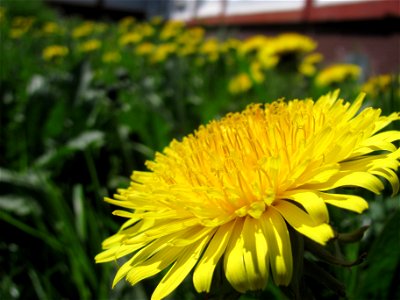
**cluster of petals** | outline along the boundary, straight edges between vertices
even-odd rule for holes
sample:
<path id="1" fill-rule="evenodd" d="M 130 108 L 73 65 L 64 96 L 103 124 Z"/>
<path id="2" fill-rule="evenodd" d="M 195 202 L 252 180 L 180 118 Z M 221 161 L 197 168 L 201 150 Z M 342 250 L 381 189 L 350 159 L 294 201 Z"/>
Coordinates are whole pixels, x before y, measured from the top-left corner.
<path id="1" fill-rule="evenodd" d="M 359 213 L 369 206 L 362 197 L 345 193 L 332 193 L 333 189 L 350 186 L 363 188 L 377 194 L 383 190 L 385 181 L 390 184 L 395 195 L 399 190 L 399 182 L 396 172 L 399 166 L 400 150 L 394 144 L 400 137 L 400 130 L 381 131 L 390 123 L 400 119 L 399 112 L 383 117 L 379 109 L 362 107 L 363 94 L 350 103 L 338 98 L 338 91 L 321 97 L 316 102 L 311 99 L 274 102 L 270 104 L 252 104 L 242 112 L 229 114 L 220 120 L 213 121 L 179 141 L 175 140 L 152 160 L 147 162 L 148 172 L 133 172 L 131 185 L 105 201 L 124 208 L 113 213 L 127 219 L 118 232 L 104 241 L 103 246 L 105 250 L 96 257 L 97 262 L 113 261 L 128 254 L 128 260 L 118 269 L 113 285 L 124 277 L 133 285 L 162 271 L 168 270 L 153 293 L 152 299 L 161 299 L 169 295 L 193 270 L 193 285 L 198 292 L 209 292 L 217 264 L 221 263 L 226 278 L 235 290 L 242 292 L 264 289 L 270 276 L 277 285 L 288 285 L 292 279 L 293 260 L 288 227 L 322 245 L 335 235 L 329 221 L 327 204 Z"/>

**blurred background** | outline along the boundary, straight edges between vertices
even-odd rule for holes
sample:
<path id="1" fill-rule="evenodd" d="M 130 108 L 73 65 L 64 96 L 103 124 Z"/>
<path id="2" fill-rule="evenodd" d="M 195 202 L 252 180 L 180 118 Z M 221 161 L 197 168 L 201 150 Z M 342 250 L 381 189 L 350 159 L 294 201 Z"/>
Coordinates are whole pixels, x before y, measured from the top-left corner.
<path id="1" fill-rule="evenodd" d="M 400 35 L 399 31 L 400 3 L 394 0 L 312 0 L 296 1 L 240 0 L 46 0 L 1 0 L 0 5 L 0 213 L 1 230 L 0 251 L 0 299 L 149 299 L 161 275 L 131 287 L 122 281 L 113 291 L 110 285 L 120 262 L 98 265 L 94 264 L 94 256 L 101 251 L 101 241 L 117 231 L 123 220 L 112 215 L 114 208 L 102 200 L 119 189 L 127 187 L 132 170 L 145 170 L 144 163 L 174 139 L 179 139 L 211 120 L 255 102 L 267 103 L 283 97 L 287 99 L 311 97 L 317 99 L 320 95 L 339 88 L 341 97 L 351 102 L 361 92 L 367 92 L 365 104 L 378 108 L 386 115 L 400 110 Z M 370 209 L 361 215 L 330 208 L 331 223 L 340 232 L 348 232 L 366 224 L 370 226 L 360 243 L 341 245 L 333 243 L 327 247 L 347 260 L 354 260 L 367 251 L 368 257 L 363 264 L 350 268 L 322 265 L 345 285 L 349 299 L 400 299 L 400 201 L 399 196 L 392 197 L 389 184 L 383 195 L 350 189 L 344 192 L 357 193 L 370 201 Z M 188 277 L 169 299 L 212 299 L 196 293 Z M 317 299 L 338 299 L 334 289 L 308 278 L 307 284 Z M 288 299 L 277 287 L 270 283 L 263 293 L 241 295 L 240 299 Z M 391 129 L 399 129 L 398 121 Z"/>

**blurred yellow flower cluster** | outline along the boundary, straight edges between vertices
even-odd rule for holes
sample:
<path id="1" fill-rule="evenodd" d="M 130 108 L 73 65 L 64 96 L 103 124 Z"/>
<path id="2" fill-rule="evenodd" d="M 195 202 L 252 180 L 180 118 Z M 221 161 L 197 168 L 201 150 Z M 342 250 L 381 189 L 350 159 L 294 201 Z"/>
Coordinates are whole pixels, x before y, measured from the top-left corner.
<path id="1" fill-rule="evenodd" d="M 275 67 L 277 65 L 285 59 L 292 58 L 289 56 L 296 56 L 311 52 L 315 49 L 317 45 L 315 41 L 309 37 L 302 35 L 294 33 L 285 33 L 272 38 L 268 39 L 264 46 L 259 53 L 259 59 L 263 66 L 267 68 Z"/>
<path id="2" fill-rule="evenodd" d="M 102 43 L 101 42 L 100 40 L 96 39 L 91 39 L 85 42 L 80 45 L 79 50 L 82 52 L 92 52 L 100 48 Z"/>
<path id="3" fill-rule="evenodd" d="M 369 95 L 374 96 L 387 92 L 389 90 L 392 83 L 395 83 L 396 78 L 397 77 L 390 74 L 384 74 L 373 77 L 371 77 L 366 83 L 365 82 L 361 88 L 361 90 Z M 399 87 L 400 83 L 400 76 L 397 76 L 398 90 L 397 92 L 400 93 Z"/>
<path id="4" fill-rule="evenodd" d="M 24 17 L 20 16 L 22 17 L 15 17 L 12 21 L 10 32 L 10 37 L 15 39 L 19 38 L 27 32 L 32 26 L 36 18 L 32 17 Z"/>
<path id="5" fill-rule="evenodd" d="M 339 83 L 343 82 L 346 80 L 356 80 L 360 77 L 361 73 L 361 69 L 358 65 L 352 64 L 335 64 L 330 66 L 329 66 L 324 69 L 317 75 L 316 80 L 317 85 L 322 86 L 328 86 Z"/>
<path id="6" fill-rule="evenodd" d="M 63 57 L 67 55 L 69 52 L 68 48 L 66 46 L 60 45 L 53 45 L 46 47 L 43 51 L 42 56 L 45 61 L 51 61 L 57 58 Z"/>

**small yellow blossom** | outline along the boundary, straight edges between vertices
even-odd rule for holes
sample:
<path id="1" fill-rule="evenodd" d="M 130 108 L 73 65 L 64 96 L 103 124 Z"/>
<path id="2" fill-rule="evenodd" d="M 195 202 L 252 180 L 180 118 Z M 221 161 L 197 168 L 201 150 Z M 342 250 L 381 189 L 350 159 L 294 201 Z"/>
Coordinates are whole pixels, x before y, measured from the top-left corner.
<path id="1" fill-rule="evenodd" d="M 79 50 L 82 52 L 92 52 L 100 48 L 101 46 L 101 41 L 96 39 L 92 39 L 83 43 L 79 46 Z"/>
<path id="2" fill-rule="evenodd" d="M 203 40 L 205 32 L 203 28 L 199 27 L 188 28 L 187 30 L 182 32 L 176 39 L 177 43 L 185 45 L 190 44 L 191 47 L 198 44 Z"/>
<path id="3" fill-rule="evenodd" d="M 119 52 L 115 51 L 107 51 L 109 52 L 105 52 L 102 57 L 102 61 L 105 63 L 115 63 L 120 61 L 121 59 L 121 54 Z"/>
<path id="4" fill-rule="evenodd" d="M 265 79 L 265 77 L 262 71 L 261 65 L 259 62 L 255 61 L 256 62 L 252 62 L 250 66 L 250 73 L 252 78 L 256 83 L 260 83 L 264 81 Z"/>
<path id="5" fill-rule="evenodd" d="M 76 39 L 80 38 L 85 37 L 92 34 L 93 33 L 95 29 L 95 25 L 94 23 L 90 21 L 86 21 L 81 24 L 73 29 L 72 33 L 72 37 Z"/>
<path id="6" fill-rule="evenodd" d="M 128 28 L 131 27 L 134 23 L 135 25 L 136 20 L 135 18 L 131 16 L 128 16 L 123 18 L 118 22 L 118 26 L 122 31 L 126 31 L 130 29 Z"/>
<path id="7" fill-rule="evenodd" d="M 329 86 L 329 85 L 341 83 L 347 80 L 357 80 L 361 73 L 361 69 L 358 65 L 350 64 L 334 64 L 324 69 L 317 75 L 316 80 L 316 84 L 322 86 Z"/>
<path id="8" fill-rule="evenodd" d="M 171 54 L 176 52 L 177 50 L 177 45 L 172 43 L 164 43 L 166 44 L 161 44 L 156 47 L 153 52 L 150 59 L 152 63 L 157 63 L 165 61 Z"/>
<path id="9" fill-rule="evenodd" d="M 309 37 L 302 35 L 294 33 L 286 33 L 273 38 L 268 39 L 267 44 L 260 51 L 258 55 L 259 60 L 265 68 L 270 68 L 274 67 L 279 64 L 282 58 L 291 56 L 294 57 L 308 53 L 314 50 L 317 45 L 315 41 Z"/>
<path id="10" fill-rule="evenodd" d="M 68 48 L 66 46 L 58 45 L 53 45 L 46 47 L 43 51 L 42 56 L 44 60 L 49 61 L 59 57 L 63 57 L 67 55 L 69 52 Z"/>
<path id="11" fill-rule="evenodd" d="M 42 32 L 46 34 L 54 34 L 60 32 L 61 29 L 57 23 L 53 22 L 47 22 L 43 25 L 42 30 Z"/>
<path id="12" fill-rule="evenodd" d="M 220 44 L 216 38 L 211 38 L 207 40 L 200 46 L 199 52 L 206 55 L 207 56 L 208 60 L 212 62 L 217 60 L 219 57 Z"/>
<path id="13" fill-rule="evenodd" d="M 10 33 L 9 32 L 10 37 L 15 39 L 19 38 L 29 31 L 29 30 L 32 26 L 36 18 L 32 17 L 16 17 L 12 19 Z"/>
<path id="14" fill-rule="evenodd" d="M 241 73 L 236 76 L 230 80 L 228 88 L 229 92 L 234 95 L 240 94 L 246 92 L 251 88 L 253 84 L 251 79 L 247 73 Z"/>
<path id="15" fill-rule="evenodd" d="M 135 53 L 142 56 L 146 56 L 150 54 L 154 51 L 155 47 L 156 46 L 152 43 L 148 42 L 144 42 L 136 46 L 135 51 Z"/>
<path id="16" fill-rule="evenodd" d="M 391 83 L 394 81 L 395 77 L 390 74 L 384 74 L 378 76 L 372 77 L 362 86 L 361 90 L 368 94 L 372 96 L 376 96 L 385 92 L 389 90 Z M 400 85 L 400 76 L 398 76 L 398 81 Z"/>
<path id="17" fill-rule="evenodd" d="M 122 46 L 124 46 L 136 44 L 142 40 L 142 35 L 139 34 L 135 32 L 131 32 L 124 34 L 119 40 L 119 44 Z"/>
<path id="18" fill-rule="evenodd" d="M 267 46 L 267 44 L 269 40 L 266 36 L 262 35 L 255 35 L 243 41 L 239 48 L 239 54 L 243 55 L 250 54 L 256 54 L 262 49 Z"/>
<path id="19" fill-rule="evenodd" d="M 2 22 L 5 17 L 6 13 L 6 9 L 5 8 L 0 6 L 0 22 Z"/>
<path id="20" fill-rule="evenodd" d="M 141 33 L 139 34 L 143 37 L 150 37 L 154 35 L 155 31 L 154 27 L 152 26 L 148 23 L 140 23 L 142 24 L 138 24 L 135 28 L 135 31 Z"/>
<path id="21" fill-rule="evenodd" d="M 230 38 L 226 40 L 220 45 L 220 50 L 222 53 L 226 53 L 230 51 L 237 51 L 241 44 L 240 40 L 234 38 Z"/>
<path id="22" fill-rule="evenodd" d="M 174 20 L 175 21 L 169 21 L 165 24 L 160 33 L 160 39 L 163 40 L 167 40 L 177 36 L 180 33 L 184 26 L 184 24 L 183 22 Z"/>
<path id="23" fill-rule="evenodd" d="M 313 53 L 304 57 L 299 66 L 299 72 L 302 74 L 306 76 L 311 76 L 315 74 L 317 70 L 316 65 L 317 64 L 322 61 L 323 57 L 322 54 L 318 53 Z"/>

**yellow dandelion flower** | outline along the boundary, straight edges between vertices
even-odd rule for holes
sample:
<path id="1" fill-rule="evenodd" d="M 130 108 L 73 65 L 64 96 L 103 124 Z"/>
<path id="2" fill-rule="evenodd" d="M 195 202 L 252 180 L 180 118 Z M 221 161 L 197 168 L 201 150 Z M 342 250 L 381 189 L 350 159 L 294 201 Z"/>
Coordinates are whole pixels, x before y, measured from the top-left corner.
<path id="1" fill-rule="evenodd" d="M 105 52 L 102 57 L 102 61 L 105 63 L 115 63 L 120 61 L 121 59 L 121 54 L 119 52 L 115 51 L 107 51 L 109 52 Z"/>
<path id="2" fill-rule="evenodd" d="M 205 31 L 203 28 L 199 27 L 193 27 L 184 31 L 176 38 L 176 42 L 183 45 L 188 45 L 189 43 L 192 47 L 192 45 L 196 45 L 202 41 L 204 37 Z"/>
<path id="3" fill-rule="evenodd" d="M 9 34 L 11 38 L 15 39 L 19 38 L 29 31 L 29 30 L 32 26 L 35 20 L 35 18 L 31 17 L 16 17 L 12 19 L 12 25 Z"/>
<path id="4" fill-rule="evenodd" d="M 373 96 L 383 93 L 389 90 L 390 86 L 394 79 L 391 74 L 384 74 L 378 76 L 372 77 L 362 86 L 361 90 L 366 93 Z M 398 80 L 400 84 L 400 76 L 398 76 Z"/>
<path id="5" fill-rule="evenodd" d="M 2 22 L 5 18 L 6 14 L 6 10 L 5 8 L 0 6 L 0 22 Z"/>
<path id="6" fill-rule="evenodd" d="M 243 41 L 239 48 L 239 53 L 243 55 L 245 55 L 251 53 L 258 53 L 262 48 L 266 47 L 267 44 L 269 40 L 266 36 L 262 35 L 255 35 Z"/>
<path id="7" fill-rule="evenodd" d="M 83 43 L 79 46 L 79 50 L 82 52 L 92 52 L 100 48 L 101 46 L 101 41 L 96 39 L 91 39 Z"/>
<path id="8" fill-rule="evenodd" d="M 119 44 L 122 46 L 124 46 L 138 43 L 139 42 L 142 40 L 142 35 L 139 34 L 135 32 L 129 32 L 131 33 L 127 33 L 122 36 L 121 37 L 119 40 Z"/>
<path id="9" fill-rule="evenodd" d="M 317 85 L 324 86 L 328 86 L 334 84 L 340 83 L 350 79 L 354 80 L 358 79 L 361 73 L 361 69 L 358 65 L 350 64 L 336 64 L 328 67 L 324 69 L 317 75 L 316 80 Z"/>
<path id="10" fill-rule="evenodd" d="M 270 38 L 265 46 L 261 50 L 258 55 L 260 62 L 267 68 L 275 67 L 280 61 L 284 57 L 300 55 L 311 52 L 315 49 L 317 45 L 315 41 L 309 37 L 302 35 L 294 33 L 286 33 L 273 38 Z"/>
<path id="11" fill-rule="evenodd" d="M 229 82 L 228 89 L 231 94 L 235 95 L 243 93 L 247 91 L 251 88 L 253 84 L 251 79 L 247 73 L 240 73 L 240 74 L 232 78 Z"/>
<path id="12" fill-rule="evenodd" d="M 43 51 L 42 56 L 44 60 L 49 61 L 53 60 L 53 59 L 66 56 L 69 52 L 68 48 L 66 46 L 58 45 L 53 45 L 46 47 Z"/>
<path id="13" fill-rule="evenodd" d="M 252 78 L 256 83 L 260 83 L 264 81 L 265 79 L 265 77 L 262 71 L 261 65 L 259 62 L 255 61 L 256 62 L 252 62 L 250 66 L 250 73 Z"/>
<path id="14" fill-rule="evenodd" d="M 232 50 L 235 51 L 239 48 L 241 44 L 240 40 L 234 38 L 230 38 L 226 40 L 220 45 L 220 50 L 222 53 L 226 53 Z"/>
<path id="15" fill-rule="evenodd" d="M 151 56 L 151 62 L 153 63 L 157 63 L 165 61 L 169 56 L 177 51 L 177 45 L 172 43 L 164 43 L 166 44 L 161 44 L 156 47 Z"/>
<path id="16" fill-rule="evenodd" d="M 106 198 L 107 202 L 126 209 L 113 211 L 115 215 L 127 218 L 120 231 L 103 242 L 104 251 L 96 256 L 96 262 L 112 261 L 127 255 L 131 256 L 119 269 L 114 279 L 113 286 L 124 277 L 133 285 L 164 270 L 169 269 L 154 291 L 151 299 L 162 299 L 172 292 L 194 268 L 193 283 L 197 292 L 209 292 L 216 264 L 221 260 L 227 280 L 239 292 L 262 289 L 266 286 L 270 271 L 275 284 L 287 285 L 292 281 L 293 259 L 288 227 L 323 245 L 334 236 L 329 220 L 327 204 L 360 213 L 369 206 L 362 197 L 346 194 L 332 194 L 332 189 L 347 186 L 361 187 L 379 194 L 384 187 L 381 178 L 387 179 L 396 194 L 400 185 L 395 172 L 399 165 L 400 151 L 393 142 L 400 139 L 400 131 L 380 132 L 387 125 L 400 118 L 400 113 L 394 113 L 389 116 L 380 116 L 380 110 L 369 108 L 360 111 L 363 99 L 362 94 L 351 104 L 338 98 L 338 91 L 321 97 L 315 102 L 310 99 L 304 100 L 280 101 L 264 105 L 259 104 L 251 105 L 241 113 L 232 113 L 218 121 L 213 121 L 179 141 L 174 140 L 162 153 L 157 153 L 154 160 L 146 163 L 149 172 L 133 171 L 131 187 L 119 190 L 114 199 Z"/>
<path id="17" fill-rule="evenodd" d="M 200 52 L 201 53 L 206 55 L 209 61 L 213 62 L 217 60 L 219 57 L 219 55 L 220 45 L 218 40 L 214 38 L 210 38 L 202 44 L 199 50 Z"/>
<path id="18" fill-rule="evenodd" d="M 311 76 L 315 74 L 317 70 L 316 65 L 317 64 L 322 61 L 323 57 L 323 55 L 319 53 L 313 53 L 304 57 L 302 61 L 299 66 L 299 69 L 298 69 L 300 73 L 306 76 Z"/>
<path id="19" fill-rule="evenodd" d="M 93 22 L 87 21 L 81 24 L 73 29 L 72 33 L 72 37 L 76 39 L 77 39 L 88 36 L 89 35 L 93 33 L 95 29 L 95 25 Z"/>
<path id="20" fill-rule="evenodd" d="M 178 35 L 182 30 L 184 26 L 184 23 L 176 20 L 177 21 L 168 21 L 162 29 L 160 33 L 160 39 L 163 40 L 167 40 L 172 38 Z"/>
<path id="21" fill-rule="evenodd" d="M 42 32 L 46 34 L 54 34 L 60 32 L 61 29 L 57 23 L 53 22 L 47 22 L 43 25 L 42 30 Z"/>
<path id="22" fill-rule="evenodd" d="M 194 44 L 188 43 L 184 45 L 183 46 L 178 48 L 177 53 L 180 56 L 188 56 L 196 53 L 198 49 L 196 45 Z"/>
<path id="23" fill-rule="evenodd" d="M 128 30 L 131 25 L 135 24 L 136 20 L 134 17 L 130 16 L 126 17 L 125 17 L 120 20 L 119 19 L 118 26 L 120 29 L 120 30 L 124 31 Z"/>
<path id="24" fill-rule="evenodd" d="M 137 46 L 135 50 L 135 53 L 139 55 L 144 56 L 151 54 L 154 50 L 155 49 L 155 45 L 154 44 L 149 42 L 145 42 L 138 45 Z"/>
<path id="25" fill-rule="evenodd" d="M 143 37 L 150 37 L 154 35 L 155 31 L 154 27 L 148 23 L 140 23 L 142 24 L 138 24 L 135 29 L 138 32 L 140 32 L 140 35 Z"/>

